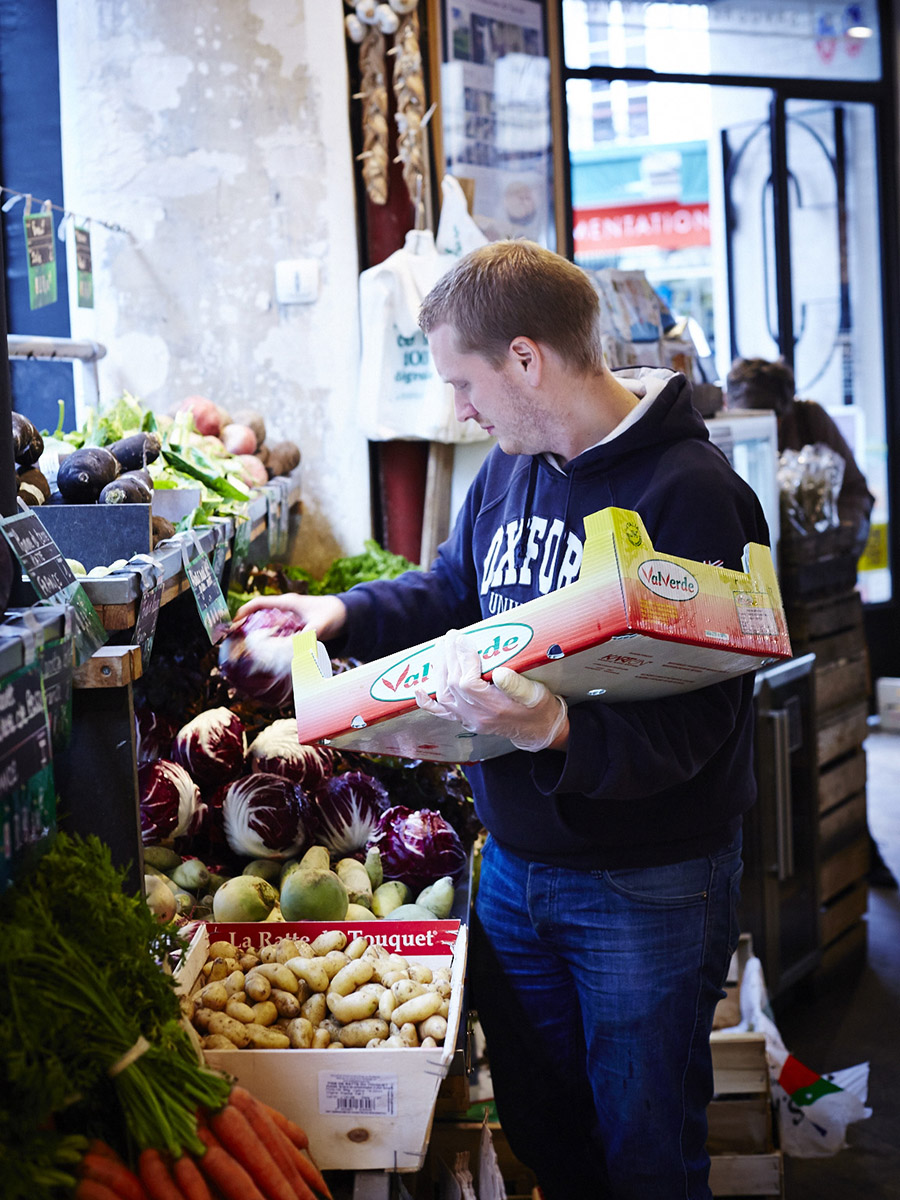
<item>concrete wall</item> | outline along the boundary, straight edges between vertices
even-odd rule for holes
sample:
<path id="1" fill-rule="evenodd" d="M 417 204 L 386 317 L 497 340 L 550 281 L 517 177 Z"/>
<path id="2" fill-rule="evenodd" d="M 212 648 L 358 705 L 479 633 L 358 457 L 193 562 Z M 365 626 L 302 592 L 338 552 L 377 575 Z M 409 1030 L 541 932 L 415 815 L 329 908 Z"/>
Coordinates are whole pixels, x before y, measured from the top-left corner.
<path id="1" fill-rule="evenodd" d="M 232 410 L 252 405 L 265 415 L 270 442 L 290 437 L 302 447 L 304 517 L 292 557 L 318 572 L 337 554 L 357 552 L 370 532 L 367 447 L 354 418 L 359 335 L 356 297 L 358 266 L 345 47 L 341 0 L 65 0 L 58 0 L 65 207 L 122 227 L 124 233 L 91 226 L 95 309 L 73 309 L 73 336 L 93 338 L 108 349 L 100 365 L 101 404 L 128 390 L 158 412 L 172 411 L 186 396 L 199 393 Z M 309 305 L 279 305 L 275 298 L 275 263 L 296 258 L 313 259 L 320 269 L 319 299 Z"/>

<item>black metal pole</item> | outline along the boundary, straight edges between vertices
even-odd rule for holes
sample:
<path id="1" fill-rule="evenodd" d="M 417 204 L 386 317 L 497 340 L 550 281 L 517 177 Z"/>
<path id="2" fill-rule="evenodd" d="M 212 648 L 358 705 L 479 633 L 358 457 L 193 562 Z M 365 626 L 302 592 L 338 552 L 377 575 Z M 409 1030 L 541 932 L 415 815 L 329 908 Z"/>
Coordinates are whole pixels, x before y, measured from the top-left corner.
<path id="1" fill-rule="evenodd" d="M 787 148 L 785 103 L 781 94 L 776 94 L 770 105 L 770 120 L 773 188 L 773 215 L 777 305 L 780 355 L 793 367 L 795 344 L 791 263 L 790 258 L 790 228 L 788 182 L 789 173 Z"/>
<path id="2" fill-rule="evenodd" d="M 6 280 L 2 236 L 0 236 L 0 516 L 9 516 L 17 511 L 17 487 L 12 439 L 12 407 L 7 335 L 6 296 Z"/>

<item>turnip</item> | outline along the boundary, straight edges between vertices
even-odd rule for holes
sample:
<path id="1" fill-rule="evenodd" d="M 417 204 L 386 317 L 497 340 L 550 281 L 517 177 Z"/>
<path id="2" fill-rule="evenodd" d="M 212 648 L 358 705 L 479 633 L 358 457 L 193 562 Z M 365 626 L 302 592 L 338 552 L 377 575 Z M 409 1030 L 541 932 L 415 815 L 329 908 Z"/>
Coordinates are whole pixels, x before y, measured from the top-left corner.
<path id="1" fill-rule="evenodd" d="M 269 478 L 266 466 L 253 453 L 235 455 L 240 463 L 240 476 L 249 487 L 261 486 L 267 483 Z"/>
<path id="2" fill-rule="evenodd" d="M 262 921 L 268 916 L 278 899 L 278 892 L 265 880 L 258 876 L 240 875 L 225 882 L 215 893 L 213 900 L 213 911 L 216 921 Z"/>
<path id="3" fill-rule="evenodd" d="M 147 906 L 160 923 L 166 923 L 172 920 L 176 914 L 176 899 L 162 877 L 148 874 L 144 876 L 144 888 Z"/>
<path id="4" fill-rule="evenodd" d="M 190 411 L 198 433 L 219 436 L 222 428 L 223 413 L 220 407 L 208 398 L 198 395 L 192 395 L 184 399 L 179 406 L 178 411 Z"/>
<path id="5" fill-rule="evenodd" d="M 233 423 L 248 426 L 253 430 L 259 447 L 266 441 L 266 428 L 264 419 L 261 413 L 252 409 L 241 409 L 232 414 Z"/>
<path id="6" fill-rule="evenodd" d="M 257 435 L 251 427 L 245 424 L 231 423 L 223 428 L 220 435 L 227 451 L 235 455 L 254 454 L 258 445 Z"/>

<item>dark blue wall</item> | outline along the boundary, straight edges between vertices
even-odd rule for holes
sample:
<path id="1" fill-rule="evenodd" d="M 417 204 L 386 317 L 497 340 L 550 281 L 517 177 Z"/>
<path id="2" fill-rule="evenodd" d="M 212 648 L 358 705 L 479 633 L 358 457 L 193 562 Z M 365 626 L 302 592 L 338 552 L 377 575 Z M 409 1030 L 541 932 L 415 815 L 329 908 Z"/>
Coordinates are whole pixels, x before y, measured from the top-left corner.
<path id="1" fill-rule="evenodd" d="M 0 186 L 33 195 L 32 211 L 36 211 L 46 199 L 63 208 L 56 0 L 0 0 Z M 23 223 L 24 205 L 21 201 L 9 212 L 2 215 L 3 248 L 6 265 L 6 296 L 8 329 L 11 333 L 67 337 L 70 333 L 65 246 L 57 237 L 58 297 L 56 303 L 34 310 L 30 309 Z M 74 426 L 74 408 L 71 364 L 15 361 L 11 363 L 12 405 L 42 428 L 56 427 L 59 398 L 66 402 L 66 428 Z M 57 231 L 62 214 L 54 212 Z M 5 192 L 0 199 L 4 203 L 10 198 Z"/>

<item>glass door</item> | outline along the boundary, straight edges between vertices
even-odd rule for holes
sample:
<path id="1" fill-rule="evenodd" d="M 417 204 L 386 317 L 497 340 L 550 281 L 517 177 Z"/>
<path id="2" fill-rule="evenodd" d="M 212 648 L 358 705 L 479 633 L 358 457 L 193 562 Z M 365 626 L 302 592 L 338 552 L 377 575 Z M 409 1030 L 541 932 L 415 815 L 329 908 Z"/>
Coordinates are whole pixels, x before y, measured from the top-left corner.
<path id="1" fill-rule="evenodd" d="M 877 204 L 874 112 L 869 104 L 785 101 L 772 93 L 757 93 L 755 112 L 723 127 L 721 138 L 725 223 L 726 293 L 715 307 L 720 344 L 727 338 L 730 357 L 784 358 L 793 364 L 797 395 L 820 403 L 837 423 L 876 498 L 869 543 L 860 563 L 859 584 L 866 602 L 889 600 L 892 592 L 887 550 L 889 516 L 879 228 Z"/>

